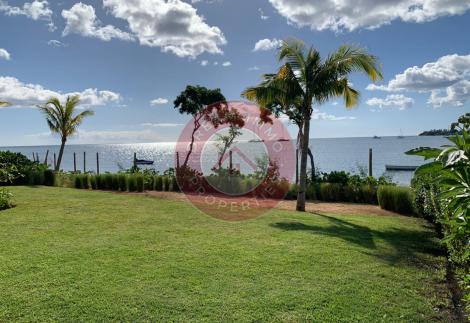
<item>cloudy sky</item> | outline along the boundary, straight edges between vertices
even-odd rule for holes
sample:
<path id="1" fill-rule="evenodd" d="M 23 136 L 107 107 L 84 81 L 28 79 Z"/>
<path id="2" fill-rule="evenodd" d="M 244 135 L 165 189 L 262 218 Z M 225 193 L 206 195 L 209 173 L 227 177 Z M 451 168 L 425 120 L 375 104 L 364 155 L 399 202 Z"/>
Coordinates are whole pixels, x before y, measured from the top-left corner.
<path id="1" fill-rule="evenodd" d="M 316 107 L 311 137 L 348 137 L 382 135 L 396 135 L 402 130 L 404 134 L 413 135 L 430 128 L 444 128 L 470 108 L 470 0 L 375 0 L 353 1 L 321 0 L 176 0 L 31 1 L 0 0 L 0 99 L 12 102 L 13 106 L 0 109 L 0 146 L 47 144 L 57 142 L 50 134 L 42 117 L 34 106 L 55 95 L 63 99 L 70 94 L 80 94 L 84 105 L 95 110 L 96 115 L 85 122 L 73 143 L 116 143 L 170 141 L 175 140 L 188 118 L 177 114 L 172 105 L 174 98 L 188 83 L 220 88 L 228 99 L 238 100 L 243 89 L 258 82 L 262 73 L 274 72 L 278 65 L 274 52 L 283 38 L 296 37 L 317 48 L 325 56 L 342 44 L 347 43 L 361 46 L 381 59 L 385 80 L 373 85 L 364 76 L 354 75 L 351 79 L 353 84 L 362 94 L 358 107 L 348 112 L 340 99 Z"/>

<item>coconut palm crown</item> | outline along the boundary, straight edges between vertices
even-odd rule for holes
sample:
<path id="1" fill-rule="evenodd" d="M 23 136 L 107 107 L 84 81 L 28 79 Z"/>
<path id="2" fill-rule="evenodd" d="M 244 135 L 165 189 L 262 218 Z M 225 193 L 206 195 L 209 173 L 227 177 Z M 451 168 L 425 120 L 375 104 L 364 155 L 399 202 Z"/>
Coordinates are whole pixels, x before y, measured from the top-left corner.
<path id="1" fill-rule="evenodd" d="M 300 177 L 297 204 L 297 210 L 305 211 L 305 197 L 307 173 L 307 157 L 309 146 L 310 121 L 314 110 L 314 105 L 318 106 L 332 98 L 343 97 L 346 108 L 352 108 L 357 104 L 360 95 L 358 91 L 354 89 L 348 79 L 349 75 L 354 72 L 362 72 L 373 81 L 382 80 L 381 68 L 377 58 L 367 53 L 364 49 L 346 45 L 341 46 L 338 50 L 322 60 L 319 51 L 312 47 L 307 49 L 301 40 L 292 39 L 283 42 L 279 49 L 278 56 L 279 61 L 283 63 L 276 74 L 263 74 L 263 80 L 259 85 L 247 88 L 241 95 L 261 106 L 270 110 L 277 115 L 282 113 L 287 115 L 299 128 L 300 164 Z"/>
<path id="2" fill-rule="evenodd" d="M 90 110 L 84 110 L 79 113 L 75 113 L 78 105 L 80 104 L 80 96 L 68 96 L 64 105 L 62 105 L 59 99 L 55 97 L 50 99 L 43 105 L 38 107 L 45 116 L 46 120 L 51 132 L 59 134 L 61 138 L 61 145 L 57 162 L 55 166 L 56 171 L 60 170 L 60 167 L 66 142 L 68 138 L 76 133 L 80 124 L 82 123 L 85 118 L 94 114 L 94 112 Z"/>

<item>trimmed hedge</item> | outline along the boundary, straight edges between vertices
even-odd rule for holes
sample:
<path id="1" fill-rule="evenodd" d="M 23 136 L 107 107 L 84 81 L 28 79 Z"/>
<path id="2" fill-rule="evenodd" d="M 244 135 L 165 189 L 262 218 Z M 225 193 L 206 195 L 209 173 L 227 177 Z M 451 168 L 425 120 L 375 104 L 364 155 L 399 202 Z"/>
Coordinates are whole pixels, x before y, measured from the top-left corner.
<path id="1" fill-rule="evenodd" d="M 383 209 L 395 212 L 400 214 L 407 215 L 415 215 L 414 200 L 414 196 L 413 191 L 409 188 L 405 187 L 389 186 L 380 186 L 377 192 L 377 195 L 380 207 Z"/>

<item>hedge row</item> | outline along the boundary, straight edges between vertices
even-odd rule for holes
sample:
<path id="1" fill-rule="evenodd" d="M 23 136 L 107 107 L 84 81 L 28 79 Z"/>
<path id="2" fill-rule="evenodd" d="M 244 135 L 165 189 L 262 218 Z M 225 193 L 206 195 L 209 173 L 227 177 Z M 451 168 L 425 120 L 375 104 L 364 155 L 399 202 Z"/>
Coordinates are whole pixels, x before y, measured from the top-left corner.
<path id="1" fill-rule="evenodd" d="M 416 214 L 414 203 L 414 195 L 411 189 L 406 187 L 388 186 L 380 186 L 377 192 L 377 195 L 380 207 L 383 209 L 392 211 L 400 214 L 407 215 L 412 215 Z"/>
<path id="2" fill-rule="evenodd" d="M 144 176 L 141 174 L 127 174 L 123 173 L 113 174 L 108 173 L 99 175 L 93 174 L 62 174 L 64 173 L 55 175 L 54 186 L 67 187 L 81 189 L 105 190 L 125 192 L 142 192 L 145 190 L 152 191 L 171 191 L 178 192 L 179 188 L 175 177 L 169 176 Z"/>

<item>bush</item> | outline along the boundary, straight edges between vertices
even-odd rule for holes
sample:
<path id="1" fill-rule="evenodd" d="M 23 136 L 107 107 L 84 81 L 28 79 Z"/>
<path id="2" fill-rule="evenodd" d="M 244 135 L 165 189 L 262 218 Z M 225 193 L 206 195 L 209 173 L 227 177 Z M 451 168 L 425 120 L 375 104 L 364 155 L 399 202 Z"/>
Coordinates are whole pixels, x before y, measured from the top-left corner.
<path id="1" fill-rule="evenodd" d="M 12 201 L 13 195 L 9 191 L 4 188 L 1 188 L 0 191 L 0 210 L 4 210 L 13 207 L 13 203 Z"/>
<path id="2" fill-rule="evenodd" d="M 292 184 L 289 189 L 286 195 L 285 199 L 291 200 L 295 200 L 297 198 L 298 186 L 296 184 Z"/>
<path id="3" fill-rule="evenodd" d="M 127 183 L 127 187 L 129 192 L 133 192 L 137 191 L 137 183 L 136 176 L 134 175 L 127 175 L 126 177 Z"/>
<path id="4" fill-rule="evenodd" d="M 55 178 L 55 172 L 52 170 L 46 169 L 44 172 L 44 185 L 49 186 L 54 186 L 56 183 Z"/>
<path id="5" fill-rule="evenodd" d="M 117 175 L 118 189 L 118 190 L 122 192 L 126 192 L 128 188 L 127 185 L 127 178 L 126 174 L 123 174 L 121 173 Z"/>
<path id="6" fill-rule="evenodd" d="M 400 214 L 407 215 L 411 215 L 415 214 L 413 203 L 414 198 L 413 193 L 411 189 L 406 187 L 384 186 L 380 186 L 377 192 L 378 200 L 379 204 L 382 209 L 389 210 Z"/>
<path id="7" fill-rule="evenodd" d="M 154 184 L 155 176 L 151 175 L 152 176 L 144 176 L 144 190 L 149 191 L 153 190 L 154 188 Z"/>
<path id="8" fill-rule="evenodd" d="M 160 179 L 162 179 L 162 187 L 161 191 L 168 191 L 169 189 L 169 180 L 168 176 L 164 176 Z"/>
<path id="9" fill-rule="evenodd" d="M 144 190 L 144 179 L 143 175 L 139 174 L 138 174 L 134 177 L 136 177 L 136 188 L 137 192 L 143 192 Z"/>
<path id="10" fill-rule="evenodd" d="M 119 191 L 120 187 L 119 176 L 118 174 L 113 174 L 111 178 L 112 180 L 112 190 L 117 191 Z"/>
<path id="11" fill-rule="evenodd" d="M 173 192 L 180 192 L 180 190 L 177 180 L 175 176 L 171 176 L 173 177 L 170 177 L 170 188 L 169 190 Z"/>
<path id="12" fill-rule="evenodd" d="M 161 176 L 155 176 L 154 179 L 154 185 L 153 189 L 156 191 L 163 191 L 163 181 Z"/>
<path id="13" fill-rule="evenodd" d="M 98 188 L 97 183 L 97 176 L 93 175 L 92 175 L 90 176 L 89 177 L 89 184 L 92 189 L 95 190 Z"/>

